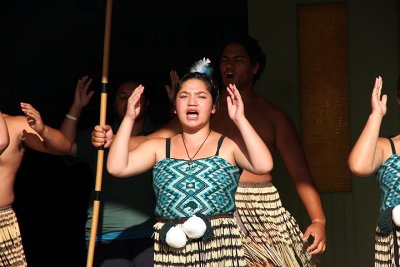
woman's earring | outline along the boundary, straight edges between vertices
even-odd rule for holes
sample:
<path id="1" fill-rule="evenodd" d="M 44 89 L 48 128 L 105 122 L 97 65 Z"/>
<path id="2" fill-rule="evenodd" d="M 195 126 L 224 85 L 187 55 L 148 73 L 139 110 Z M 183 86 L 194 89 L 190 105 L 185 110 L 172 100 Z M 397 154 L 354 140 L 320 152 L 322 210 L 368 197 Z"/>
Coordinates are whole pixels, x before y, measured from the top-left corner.
<path id="1" fill-rule="evenodd" d="M 177 113 L 175 109 L 173 112 L 175 115 Z"/>

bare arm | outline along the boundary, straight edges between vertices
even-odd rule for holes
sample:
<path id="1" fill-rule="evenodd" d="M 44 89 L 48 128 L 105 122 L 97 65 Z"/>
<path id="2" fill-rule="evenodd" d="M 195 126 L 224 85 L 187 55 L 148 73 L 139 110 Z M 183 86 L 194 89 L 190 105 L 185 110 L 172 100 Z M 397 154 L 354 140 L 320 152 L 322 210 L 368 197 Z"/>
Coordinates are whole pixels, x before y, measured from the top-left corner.
<path id="1" fill-rule="evenodd" d="M 243 139 L 245 148 L 237 147 L 234 152 L 235 161 L 240 166 L 246 170 L 255 174 L 267 174 L 273 169 L 273 161 L 269 150 L 266 145 L 246 118 L 244 114 L 244 106 L 240 94 L 235 85 L 230 85 L 227 89 L 229 94 L 227 98 L 229 116 L 238 128 Z"/>
<path id="2" fill-rule="evenodd" d="M 131 136 L 131 132 L 137 116 L 140 112 L 141 106 L 140 101 L 140 97 L 143 92 L 144 88 L 141 84 L 139 87 L 137 87 L 129 98 L 127 106 L 127 110 L 124 118 L 113 141 L 109 151 L 107 162 L 107 168 L 110 174 L 117 177 L 125 177 L 137 175 L 153 167 L 156 162 L 156 156 L 155 152 L 157 145 L 156 146 L 158 140 L 150 140 L 143 143 L 133 150 L 129 152 L 129 141 Z"/>
<path id="3" fill-rule="evenodd" d="M 92 81 L 88 76 L 84 76 L 78 80 L 75 90 L 74 99 L 73 103 L 70 108 L 68 113 L 61 126 L 60 125 L 60 130 L 65 136 L 72 144 L 71 150 L 68 154 L 75 156 L 77 150 L 75 140 L 76 140 L 77 124 L 80 117 L 81 112 L 83 109 L 89 102 L 95 91 L 89 91 L 89 87 Z"/>
<path id="4" fill-rule="evenodd" d="M 161 128 L 147 136 L 131 136 L 129 143 L 129 151 L 134 149 L 147 140 L 158 138 L 168 138 L 176 135 L 181 132 L 181 127 L 175 115 L 168 123 Z M 115 137 L 110 127 L 105 127 L 95 126 L 95 127 L 92 133 L 92 142 L 93 146 L 98 147 L 104 145 L 105 148 L 108 148 L 112 143 Z M 175 96 L 175 91 L 179 83 L 179 76 L 175 70 L 171 70 L 170 73 L 171 85 L 164 85 L 170 102 L 173 103 Z"/>
<path id="5" fill-rule="evenodd" d="M 304 241 L 308 239 L 311 234 L 314 238 L 313 244 L 308 247 L 308 251 L 312 254 L 317 254 L 325 251 L 326 242 L 325 225 L 326 221 L 321 201 L 310 171 L 301 142 L 297 134 L 297 132 L 290 118 L 285 113 L 277 113 L 274 122 L 276 130 L 276 146 L 285 164 L 287 170 L 306 209 L 311 221 L 311 225 L 306 230 L 303 237 Z"/>
<path id="6" fill-rule="evenodd" d="M 380 126 L 387 109 L 386 105 L 387 99 L 386 94 L 381 97 L 382 83 L 382 77 L 377 77 L 375 83 L 371 97 L 371 101 L 372 111 L 365 126 L 351 152 L 349 156 L 348 163 L 350 169 L 355 175 L 362 176 L 367 176 L 373 174 L 383 162 L 383 143 L 379 136 Z"/>
<path id="7" fill-rule="evenodd" d="M 147 140 L 159 138 L 166 138 L 174 136 L 181 132 L 181 126 L 175 116 L 165 126 L 147 136 L 131 136 L 129 142 L 129 152 L 137 147 L 142 143 Z M 96 125 L 92 132 L 92 145 L 96 147 L 104 146 L 106 148 L 110 147 L 115 137 L 111 128 L 107 125 L 102 127 L 100 125 Z"/>
<path id="8" fill-rule="evenodd" d="M 9 133 L 8 130 L 7 125 L 4 118 L 2 113 L 0 111 L 0 155 L 3 153 L 8 146 L 10 141 Z"/>
<path id="9" fill-rule="evenodd" d="M 21 108 L 25 115 L 26 119 L 21 118 L 19 125 L 21 125 L 22 137 L 23 140 L 26 145 L 31 148 L 38 151 L 58 155 L 63 155 L 67 154 L 70 150 L 71 146 L 71 142 L 59 131 L 51 127 L 44 124 L 40 115 L 40 113 L 29 104 L 25 103 L 21 103 Z"/>

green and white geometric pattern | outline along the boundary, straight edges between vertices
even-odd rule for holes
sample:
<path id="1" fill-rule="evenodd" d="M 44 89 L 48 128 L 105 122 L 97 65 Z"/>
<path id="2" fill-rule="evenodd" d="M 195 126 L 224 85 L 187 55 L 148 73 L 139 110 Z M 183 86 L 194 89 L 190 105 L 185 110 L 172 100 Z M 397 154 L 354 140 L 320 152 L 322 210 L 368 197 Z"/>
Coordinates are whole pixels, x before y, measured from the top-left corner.
<path id="1" fill-rule="evenodd" d="M 182 218 L 189 217 L 199 212 L 205 215 L 211 215 L 233 213 L 235 209 L 235 196 L 241 171 L 239 167 L 233 165 L 224 159 L 218 156 L 212 156 L 195 160 L 191 162 L 192 168 L 188 171 L 189 160 L 166 158 L 158 162 L 153 169 L 153 185 L 156 197 L 156 216 L 164 218 Z"/>
<path id="2" fill-rule="evenodd" d="M 394 207 L 400 204 L 400 154 L 392 154 L 377 171 L 377 179 L 380 186 L 381 194 L 381 206 L 380 208 L 381 212 L 390 207 Z"/>

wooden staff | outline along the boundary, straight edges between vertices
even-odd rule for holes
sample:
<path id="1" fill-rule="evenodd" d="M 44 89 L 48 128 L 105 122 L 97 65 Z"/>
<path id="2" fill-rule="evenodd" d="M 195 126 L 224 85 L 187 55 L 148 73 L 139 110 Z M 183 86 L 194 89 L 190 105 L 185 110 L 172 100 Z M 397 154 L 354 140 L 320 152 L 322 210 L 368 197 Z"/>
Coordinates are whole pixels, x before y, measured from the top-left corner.
<path id="1" fill-rule="evenodd" d="M 98 221 L 100 205 L 100 195 L 102 183 L 103 170 L 104 154 L 104 146 L 98 149 L 98 153 L 96 174 L 95 191 L 93 207 L 92 220 L 90 236 L 88 249 L 87 262 L 87 267 L 93 267 L 93 261 L 96 238 L 97 233 Z M 100 126 L 104 126 L 106 122 L 107 96 L 108 75 L 109 65 L 110 36 L 111 30 L 112 1 L 113 0 L 107 0 L 106 7 L 105 31 L 104 38 L 103 56 L 102 77 L 102 84 L 100 112 Z"/>

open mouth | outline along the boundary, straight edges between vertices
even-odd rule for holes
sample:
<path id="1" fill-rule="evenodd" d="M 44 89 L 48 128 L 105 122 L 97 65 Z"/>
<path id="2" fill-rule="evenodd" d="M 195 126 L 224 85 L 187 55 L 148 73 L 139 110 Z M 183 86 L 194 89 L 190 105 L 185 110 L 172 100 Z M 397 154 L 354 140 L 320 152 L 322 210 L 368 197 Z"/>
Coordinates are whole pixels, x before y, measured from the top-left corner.
<path id="1" fill-rule="evenodd" d="M 199 114 L 197 111 L 191 110 L 186 113 L 188 118 L 197 118 Z"/>
<path id="2" fill-rule="evenodd" d="M 227 80 L 233 80 L 235 77 L 234 73 L 232 72 L 227 72 L 225 76 Z"/>

